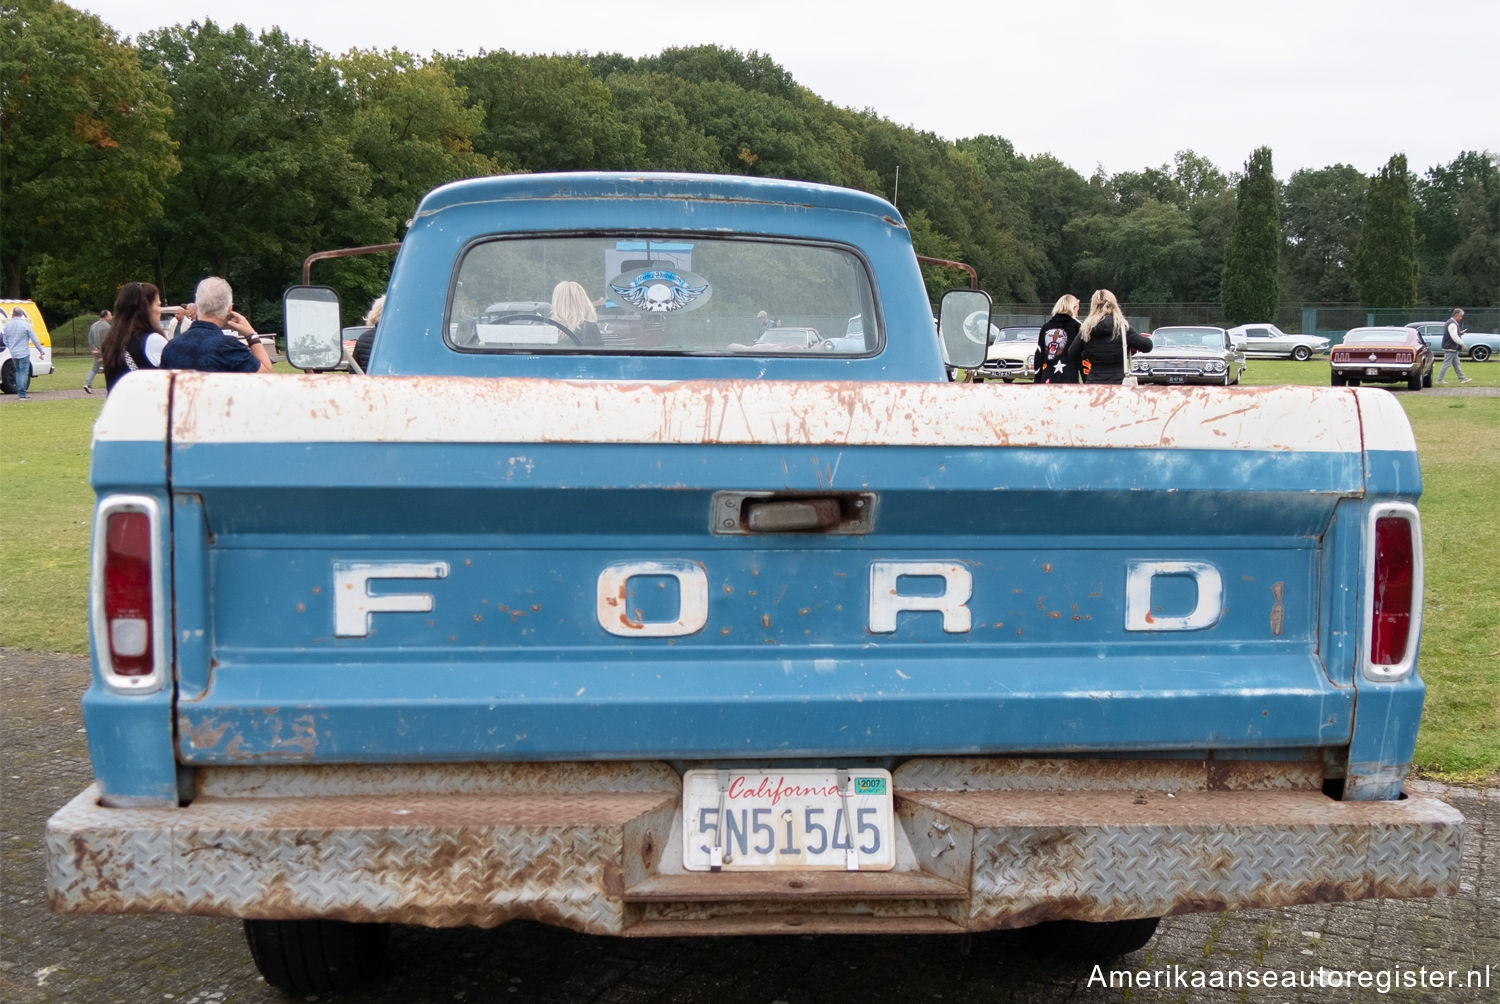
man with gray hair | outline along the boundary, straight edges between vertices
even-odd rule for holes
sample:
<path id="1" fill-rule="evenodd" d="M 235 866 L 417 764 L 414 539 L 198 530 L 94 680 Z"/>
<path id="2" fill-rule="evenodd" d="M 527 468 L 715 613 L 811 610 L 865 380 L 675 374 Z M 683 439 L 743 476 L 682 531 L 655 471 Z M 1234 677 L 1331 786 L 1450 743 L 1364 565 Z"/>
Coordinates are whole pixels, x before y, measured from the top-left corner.
<path id="1" fill-rule="evenodd" d="M 1463 341 L 1460 325 L 1465 313 L 1462 308 L 1455 308 L 1445 326 L 1441 346 L 1443 353 L 1443 362 L 1435 382 L 1440 384 L 1445 382 L 1446 373 L 1451 368 L 1455 371 L 1461 384 L 1472 380 L 1465 375 L 1459 363 L 1459 357 L 1466 347 Z"/>
<path id="2" fill-rule="evenodd" d="M 162 352 L 160 367 L 166 369 L 184 369 L 211 372 L 267 373 L 271 371 L 271 362 L 267 351 L 248 320 L 233 308 L 233 292 L 227 281 L 216 275 L 201 280 L 196 289 L 192 324 L 169 342 Z M 244 337 L 244 342 L 226 334 L 226 329 Z"/>

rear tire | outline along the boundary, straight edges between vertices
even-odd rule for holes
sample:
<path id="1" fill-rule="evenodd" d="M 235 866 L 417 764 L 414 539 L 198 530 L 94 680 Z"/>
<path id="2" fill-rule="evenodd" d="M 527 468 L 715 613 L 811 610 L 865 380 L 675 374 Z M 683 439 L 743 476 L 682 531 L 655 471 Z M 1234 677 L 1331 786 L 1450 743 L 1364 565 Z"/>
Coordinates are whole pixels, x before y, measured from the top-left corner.
<path id="1" fill-rule="evenodd" d="M 14 367 L 12 360 L 8 359 L 0 367 L 0 393 L 7 394 L 15 393 L 16 389 Z"/>
<path id="2" fill-rule="evenodd" d="M 1408 378 L 1407 383 L 1408 389 L 1415 391 L 1422 389 L 1424 382 L 1422 374 L 1418 373 Z"/>
<path id="3" fill-rule="evenodd" d="M 1160 918 L 1141 918 L 1127 920 L 1104 922 L 1068 920 L 1046 922 L 1026 929 L 1021 934 L 1034 954 L 1050 958 L 1083 961 L 1105 960 L 1139 950 L 1147 944 L 1156 931 Z"/>
<path id="4" fill-rule="evenodd" d="M 1340 373 L 1335 371 L 1331 373 L 1331 385 L 1335 387 L 1345 386 L 1346 382 L 1344 376 Z"/>
<path id="5" fill-rule="evenodd" d="M 352 923 L 329 920 L 248 920 L 244 921 L 245 936 L 255 965 L 268 984 L 286 993 L 319 994 L 352 990 L 379 974 L 384 967 L 389 936 L 389 925 L 381 923 Z"/>
<path id="6" fill-rule="evenodd" d="M 1470 354 L 1473 361 L 1478 362 L 1484 362 L 1490 359 L 1491 355 L 1491 350 L 1489 346 L 1476 344 L 1470 350 Z"/>
<path id="7" fill-rule="evenodd" d="M 1292 351 L 1292 358 L 1297 361 L 1302 362 L 1308 361 L 1311 357 L 1312 353 L 1309 347 L 1298 345 Z"/>

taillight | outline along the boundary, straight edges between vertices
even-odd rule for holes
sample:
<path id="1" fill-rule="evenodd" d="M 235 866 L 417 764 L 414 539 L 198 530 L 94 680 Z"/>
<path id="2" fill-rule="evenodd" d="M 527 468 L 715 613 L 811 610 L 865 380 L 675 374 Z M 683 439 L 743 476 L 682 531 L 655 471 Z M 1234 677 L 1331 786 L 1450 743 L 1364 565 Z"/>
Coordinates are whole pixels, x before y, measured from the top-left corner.
<path id="1" fill-rule="evenodd" d="M 153 668 L 153 579 L 151 525 L 146 512 L 114 512 L 106 519 L 103 586 L 104 620 L 107 633 L 107 645 L 113 670 L 119 676 L 136 677 L 149 675 Z"/>
<path id="2" fill-rule="evenodd" d="M 163 668 L 166 640 L 163 624 L 165 600 L 164 569 L 157 566 L 161 560 L 160 510 L 157 501 L 147 496 L 110 496 L 102 499 L 95 515 L 91 613 L 96 661 L 105 684 L 118 692 L 147 693 L 159 689 L 165 677 Z"/>
<path id="3" fill-rule="evenodd" d="M 1403 504 L 1378 506 L 1370 522 L 1371 560 L 1369 564 L 1368 675 L 1380 679 L 1391 679 L 1406 675 L 1412 665 L 1421 609 L 1422 581 L 1420 531 L 1415 509 Z"/>

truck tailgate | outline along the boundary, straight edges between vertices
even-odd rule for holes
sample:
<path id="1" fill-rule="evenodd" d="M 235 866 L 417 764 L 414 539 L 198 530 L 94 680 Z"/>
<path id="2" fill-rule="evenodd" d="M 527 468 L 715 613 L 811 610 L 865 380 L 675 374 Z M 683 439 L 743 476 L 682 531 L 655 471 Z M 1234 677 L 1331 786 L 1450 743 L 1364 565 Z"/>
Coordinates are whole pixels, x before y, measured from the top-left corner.
<path id="1" fill-rule="evenodd" d="M 1359 503 L 1371 478 L 1417 493 L 1415 457 L 1401 441 L 1367 453 L 1363 434 L 1372 423 L 1404 431 L 1381 392 L 1273 388 L 1181 390 L 747 382 L 601 385 L 539 380 L 253 378 L 177 375 L 170 430 L 177 623 L 208 628 L 177 633 L 179 758 L 188 763 L 611 759 L 1300 748 L 1349 742 L 1356 624 L 1325 591 L 1358 575 Z M 868 505 L 862 521 L 834 532 L 756 532 L 715 519 L 745 499 Z"/>

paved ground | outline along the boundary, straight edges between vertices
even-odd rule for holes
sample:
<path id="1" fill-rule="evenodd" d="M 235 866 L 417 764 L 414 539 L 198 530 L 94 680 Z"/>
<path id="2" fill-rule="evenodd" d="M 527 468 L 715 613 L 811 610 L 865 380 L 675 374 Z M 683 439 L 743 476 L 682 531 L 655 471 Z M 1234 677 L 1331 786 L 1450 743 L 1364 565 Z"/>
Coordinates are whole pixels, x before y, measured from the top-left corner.
<path id="1" fill-rule="evenodd" d="M 826 1001 L 1061 1002 L 1130 1001 L 1355 1001 L 1494 1002 L 1500 999 L 1500 791 L 1426 785 L 1467 817 L 1461 893 L 1453 899 L 1430 901 L 1382 901 L 1168 918 L 1147 948 L 1115 964 L 1156 983 L 1130 991 L 1102 984 L 1106 971 L 1032 960 L 1013 937 L 768 937 L 741 939 L 626 940 L 588 937 L 523 922 L 488 931 L 399 928 L 392 949 L 393 970 L 384 986 L 339 1000 L 409 1004 L 489 1000 L 613 1004 L 821 1004 Z M 46 818 L 90 779 L 78 702 L 88 674 L 84 658 L 0 650 L 0 762 L 0 1000 L 22 1004 L 47 1001 L 198 1004 L 284 1001 L 255 974 L 237 922 L 189 917 L 61 917 L 45 910 L 42 831 Z M 1322 969 L 1325 987 L 1194 989 L 1193 982 L 1290 971 L 1314 980 Z M 1459 988 L 1430 986 L 1433 970 L 1456 972 Z M 1341 986 L 1347 969 L 1368 973 L 1368 988 Z M 1470 969 L 1490 986 L 1464 987 Z M 1430 984 L 1402 987 L 1407 976 Z"/>

